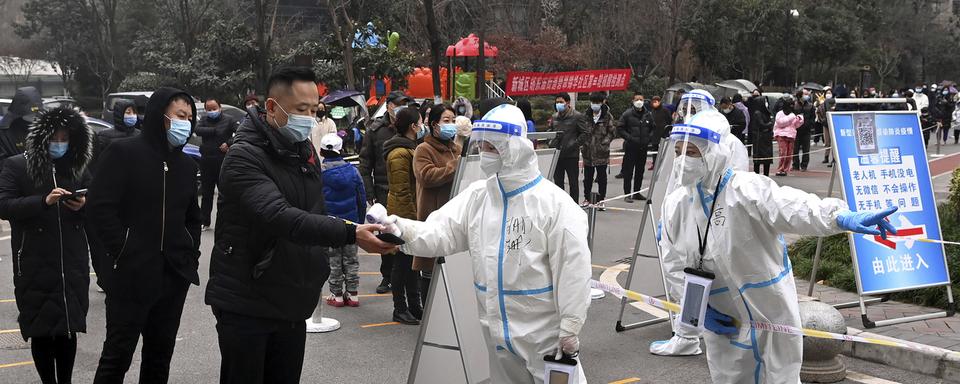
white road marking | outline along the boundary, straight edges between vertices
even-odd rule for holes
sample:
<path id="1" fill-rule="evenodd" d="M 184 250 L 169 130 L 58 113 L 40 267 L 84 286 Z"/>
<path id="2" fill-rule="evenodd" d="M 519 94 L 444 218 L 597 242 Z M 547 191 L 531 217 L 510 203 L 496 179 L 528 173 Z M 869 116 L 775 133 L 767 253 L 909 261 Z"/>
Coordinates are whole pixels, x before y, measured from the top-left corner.
<path id="1" fill-rule="evenodd" d="M 618 286 L 620 286 L 617 281 L 617 277 L 621 272 L 629 270 L 630 266 L 629 264 L 619 264 L 608 268 L 602 273 L 599 279 L 602 282 Z M 651 315 L 658 318 L 663 318 L 668 317 L 669 313 L 653 306 L 642 302 L 632 302 L 630 305 Z M 622 298 L 622 296 L 617 296 L 618 300 Z"/>
<path id="2" fill-rule="evenodd" d="M 848 370 L 847 372 L 846 379 L 856 382 L 864 384 L 900 384 L 900 383 L 867 375 L 853 371 Z"/>

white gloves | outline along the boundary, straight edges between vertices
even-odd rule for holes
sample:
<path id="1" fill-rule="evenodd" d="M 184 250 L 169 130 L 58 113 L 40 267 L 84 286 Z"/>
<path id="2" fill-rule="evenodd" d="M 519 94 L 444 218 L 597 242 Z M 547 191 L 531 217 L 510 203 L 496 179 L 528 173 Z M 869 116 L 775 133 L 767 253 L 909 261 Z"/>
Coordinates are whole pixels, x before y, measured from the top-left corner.
<path id="1" fill-rule="evenodd" d="M 385 207 L 381 203 L 376 203 L 367 211 L 366 218 L 366 223 L 371 224 L 378 224 L 382 225 L 386 228 L 385 232 L 394 234 L 399 237 L 401 236 L 402 232 L 396 223 L 398 218 L 394 215 L 388 215 Z"/>
<path id="2" fill-rule="evenodd" d="M 572 335 L 574 336 L 561 336 L 559 342 L 560 348 L 564 354 L 571 356 L 575 356 L 578 354 L 580 347 L 578 336 Z"/>

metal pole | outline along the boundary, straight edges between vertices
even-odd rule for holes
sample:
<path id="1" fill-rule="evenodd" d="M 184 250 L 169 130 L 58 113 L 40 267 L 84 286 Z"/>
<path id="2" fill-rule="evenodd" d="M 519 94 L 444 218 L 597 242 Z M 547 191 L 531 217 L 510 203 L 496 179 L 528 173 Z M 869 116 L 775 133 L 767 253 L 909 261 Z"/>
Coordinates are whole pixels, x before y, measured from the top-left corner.
<path id="1" fill-rule="evenodd" d="M 821 254 L 823 241 L 824 237 L 820 236 L 817 241 L 817 245 L 808 288 L 807 295 L 812 297 L 815 284 L 816 286 L 816 275 Z M 827 193 L 827 197 L 832 197 L 832 195 L 834 184 L 837 174 L 837 167 L 833 167 Z"/>

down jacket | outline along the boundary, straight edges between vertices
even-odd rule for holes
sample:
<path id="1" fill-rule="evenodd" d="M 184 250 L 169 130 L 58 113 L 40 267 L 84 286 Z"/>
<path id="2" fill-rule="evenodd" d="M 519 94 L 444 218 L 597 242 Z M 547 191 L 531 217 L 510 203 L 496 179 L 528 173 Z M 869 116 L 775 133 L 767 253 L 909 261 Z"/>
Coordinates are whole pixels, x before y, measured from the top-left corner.
<path id="1" fill-rule="evenodd" d="M 205 302 L 216 310 L 240 314 L 245 316 L 290 321 L 302 321 L 309 317 L 319 301 L 322 287 L 330 272 L 327 256 L 327 247 L 339 247 L 356 243 L 356 226 L 343 220 L 329 216 L 325 205 L 320 163 L 310 141 L 291 143 L 266 122 L 265 117 L 256 108 L 248 108 L 248 117 L 240 128 L 221 168 L 219 202 L 214 245 L 211 258 L 210 277 L 206 291 Z"/>
<path id="2" fill-rule="evenodd" d="M 70 109 L 58 108 L 43 114 L 36 119 L 25 141 L 26 153 L 8 158 L 0 176 L 0 218 L 10 221 L 12 229 L 11 241 L 13 260 L 13 277 L 20 330 L 25 340 L 31 337 L 45 337 L 86 331 L 86 316 L 88 308 L 89 260 L 85 235 L 83 210 L 73 211 L 61 203 L 51 206 L 46 205 L 45 198 L 55 186 L 72 192 L 86 187 L 90 177 L 86 170 L 92 156 L 92 133 L 79 114 Z M 69 128 L 69 149 L 63 157 L 54 161 L 48 154 L 48 143 L 55 130 L 64 126 Z"/>
<path id="3" fill-rule="evenodd" d="M 417 143 L 409 138 L 404 136 L 397 135 L 384 143 L 384 154 L 385 152 L 389 184 L 389 192 L 386 206 L 389 213 L 408 219 L 417 219 L 417 198 L 416 194 L 417 184 L 413 168 L 413 160 Z"/>

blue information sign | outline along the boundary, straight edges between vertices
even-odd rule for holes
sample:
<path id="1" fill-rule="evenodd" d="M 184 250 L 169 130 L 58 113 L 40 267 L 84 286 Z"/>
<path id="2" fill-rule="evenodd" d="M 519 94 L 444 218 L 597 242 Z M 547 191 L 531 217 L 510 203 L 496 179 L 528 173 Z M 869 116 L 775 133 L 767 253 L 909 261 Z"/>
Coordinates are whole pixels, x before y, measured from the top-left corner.
<path id="1" fill-rule="evenodd" d="M 889 219 L 897 229 L 898 235 L 883 239 L 878 236 L 851 234 L 851 249 L 860 295 L 874 294 L 950 284 L 943 244 L 916 241 L 919 239 L 942 239 L 920 123 L 917 113 L 889 111 L 885 112 L 838 112 L 830 114 L 829 121 L 834 140 L 834 152 L 842 187 L 843 195 L 850 209 L 856 211 L 877 210 L 892 206 L 900 208 Z"/>

